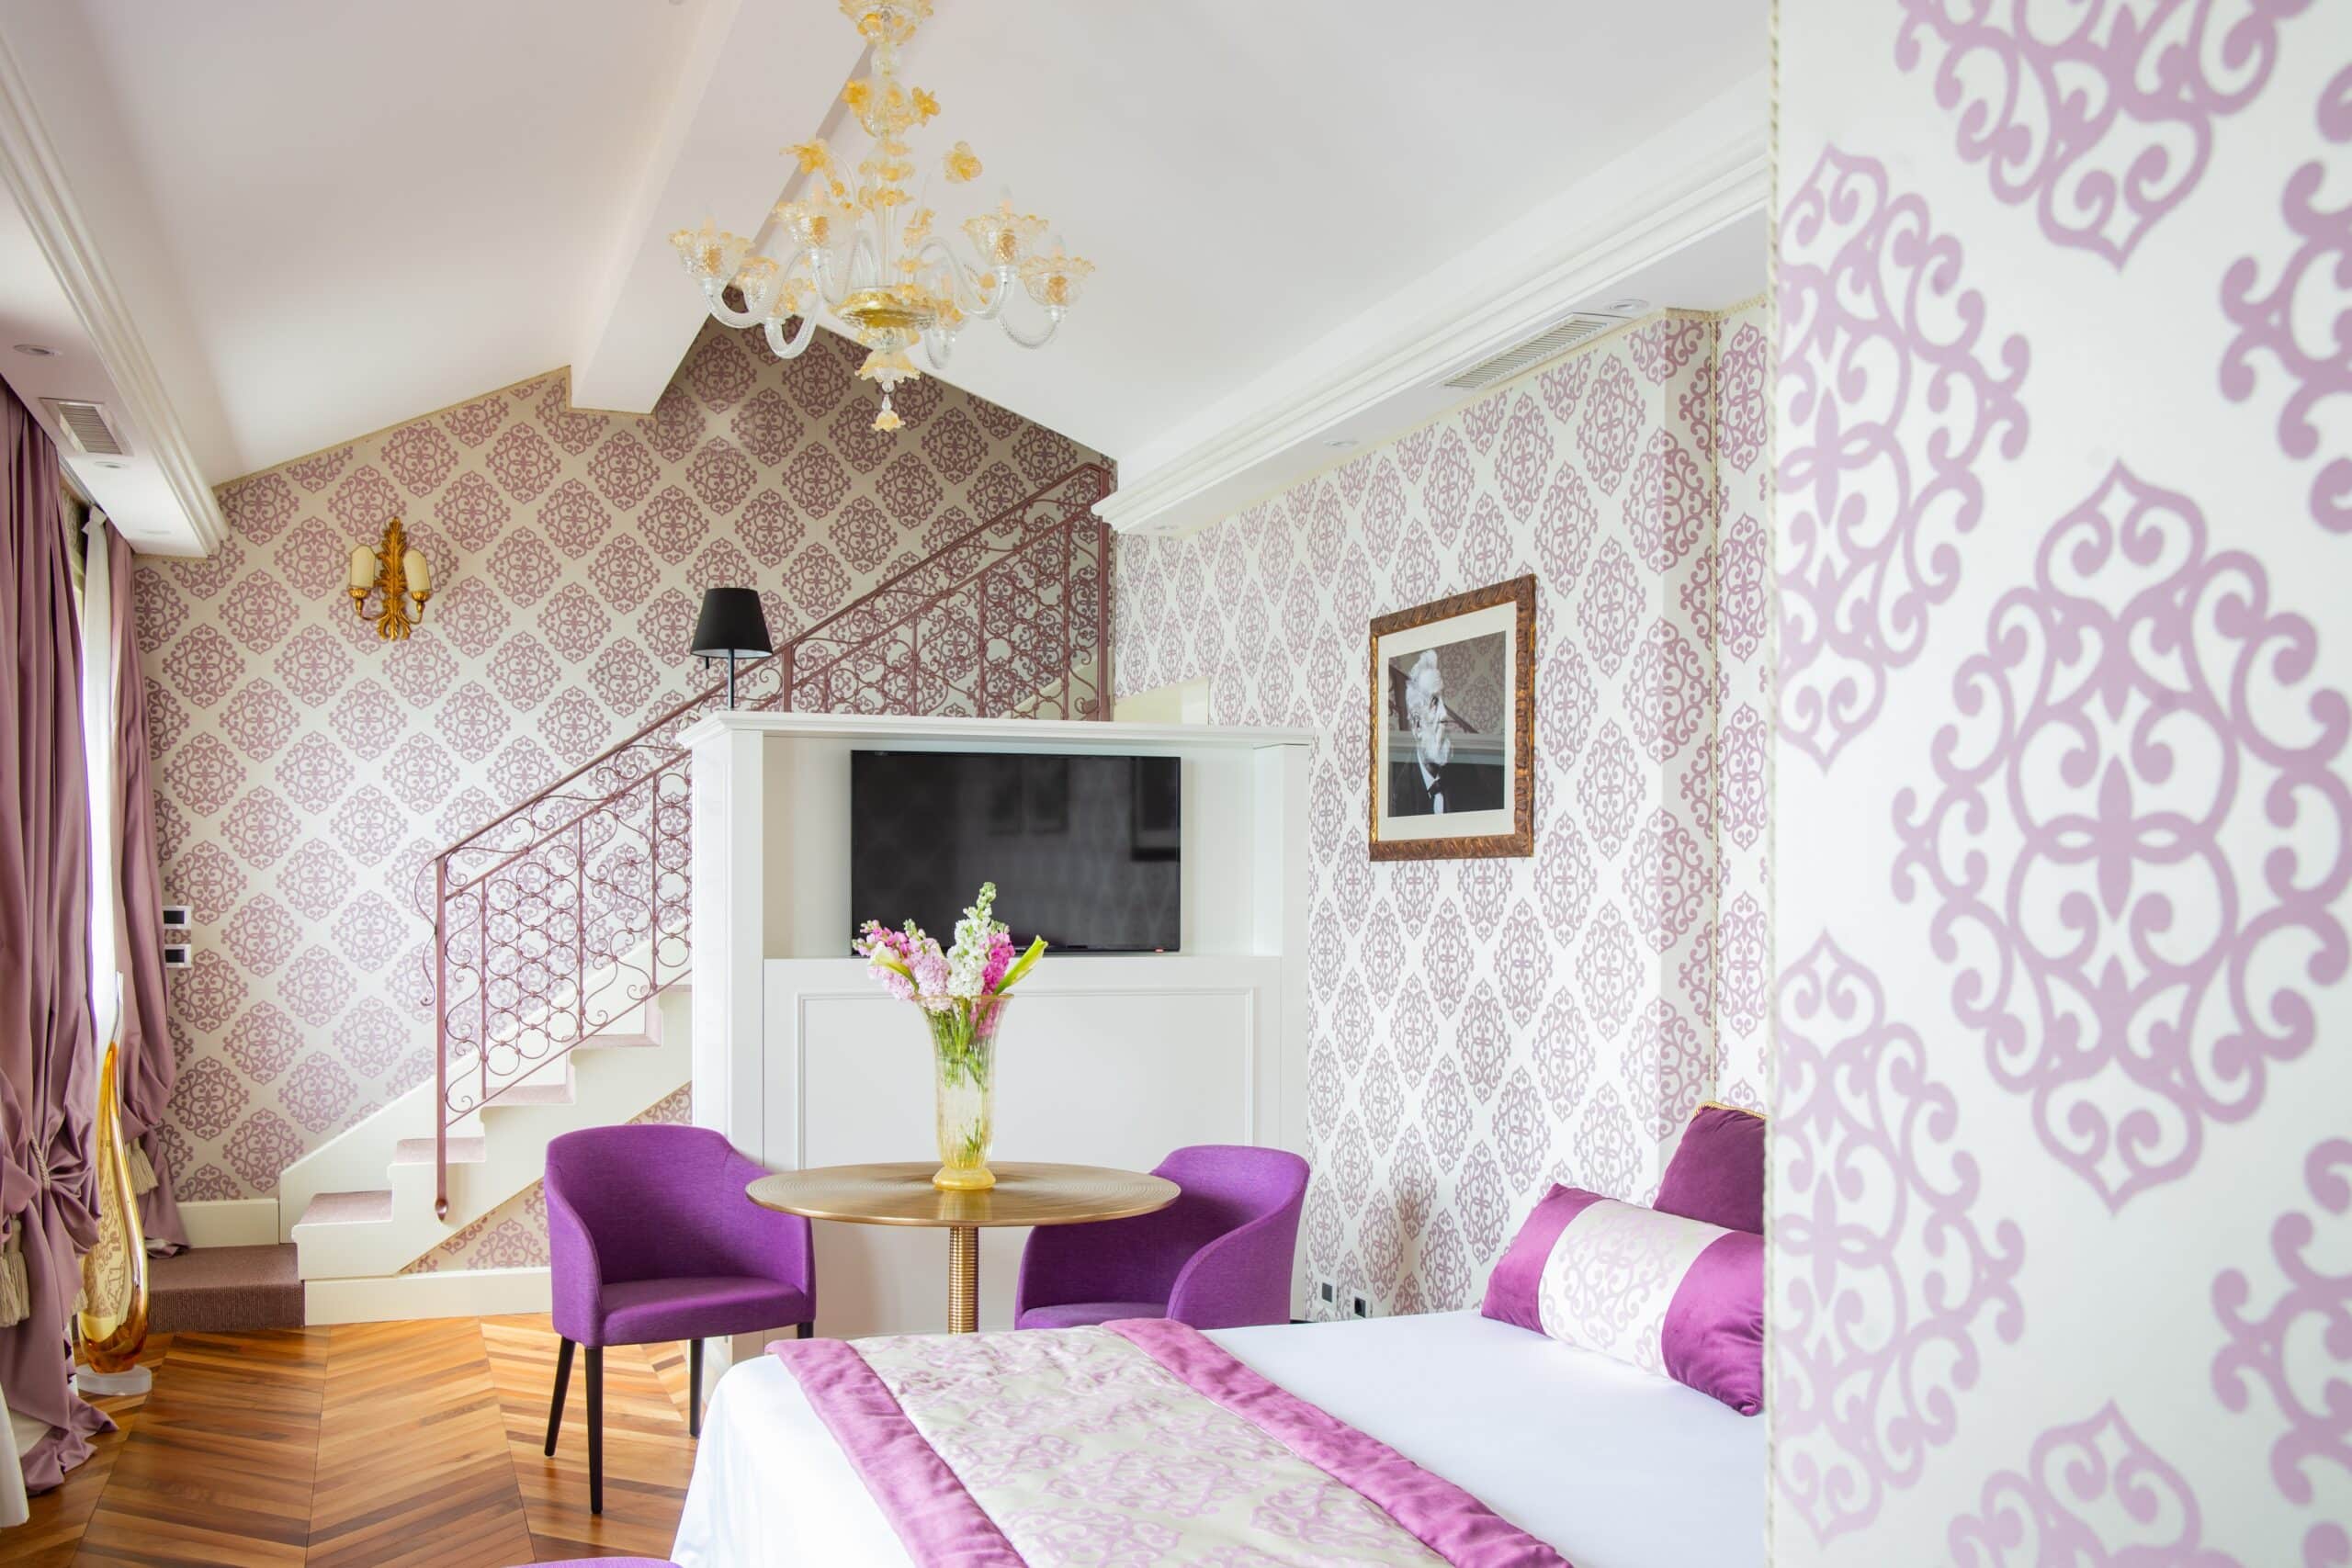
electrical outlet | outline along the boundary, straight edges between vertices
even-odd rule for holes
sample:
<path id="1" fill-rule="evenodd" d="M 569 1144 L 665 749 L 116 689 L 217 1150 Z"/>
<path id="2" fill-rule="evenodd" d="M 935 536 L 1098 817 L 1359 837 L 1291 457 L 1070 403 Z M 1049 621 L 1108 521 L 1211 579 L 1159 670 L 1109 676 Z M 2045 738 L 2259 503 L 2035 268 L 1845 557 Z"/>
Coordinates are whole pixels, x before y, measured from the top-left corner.
<path id="1" fill-rule="evenodd" d="M 1335 1281 L 1327 1279 L 1317 1281 L 1317 1297 L 1318 1304 L 1324 1308 L 1336 1310 L 1337 1302 L 1337 1289 Z"/>
<path id="2" fill-rule="evenodd" d="M 1368 1318 L 1372 1315 L 1368 1299 L 1362 1292 L 1351 1292 L 1348 1298 L 1349 1314 L 1357 1318 Z"/>

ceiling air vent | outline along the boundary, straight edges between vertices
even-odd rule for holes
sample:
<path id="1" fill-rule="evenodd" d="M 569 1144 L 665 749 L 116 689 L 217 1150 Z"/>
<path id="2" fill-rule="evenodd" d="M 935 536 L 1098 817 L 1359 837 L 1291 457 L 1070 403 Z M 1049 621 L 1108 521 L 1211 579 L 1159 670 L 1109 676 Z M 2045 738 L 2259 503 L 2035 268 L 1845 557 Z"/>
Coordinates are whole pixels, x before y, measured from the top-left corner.
<path id="1" fill-rule="evenodd" d="M 74 450 L 84 456 L 121 456 L 126 449 L 109 425 L 105 406 L 96 402 L 51 398 L 40 399 Z"/>
<path id="2" fill-rule="evenodd" d="M 1624 322 L 1621 317 L 1579 312 L 1564 320 L 1533 337 L 1465 368 L 1444 380 L 1444 387 L 1476 392 L 1503 382 Z"/>

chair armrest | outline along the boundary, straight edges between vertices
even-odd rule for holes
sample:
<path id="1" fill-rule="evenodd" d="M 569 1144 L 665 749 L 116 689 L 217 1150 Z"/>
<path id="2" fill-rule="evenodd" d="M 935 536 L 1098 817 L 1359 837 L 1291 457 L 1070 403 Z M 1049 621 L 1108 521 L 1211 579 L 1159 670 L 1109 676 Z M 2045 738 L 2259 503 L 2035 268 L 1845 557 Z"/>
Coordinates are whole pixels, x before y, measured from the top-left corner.
<path id="1" fill-rule="evenodd" d="M 583 1219 L 558 1191 L 550 1187 L 543 1189 L 547 1203 L 550 1265 L 551 1316 L 558 1332 L 565 1337 L 580 1342 L 595 1334 L 602 1321 L 601 1291 L 603 1272 L 594 1238 Z"/>
<path id="2" fill-rule="evenodd" d="M 1168 1316 L 1201 1330 L 1290 1322 L 1291 1290 L 1300 1205 L 1295 1201 L 1220 1235 L 1198 1248 L 1177 1275 L 1169 1293 Z"/>

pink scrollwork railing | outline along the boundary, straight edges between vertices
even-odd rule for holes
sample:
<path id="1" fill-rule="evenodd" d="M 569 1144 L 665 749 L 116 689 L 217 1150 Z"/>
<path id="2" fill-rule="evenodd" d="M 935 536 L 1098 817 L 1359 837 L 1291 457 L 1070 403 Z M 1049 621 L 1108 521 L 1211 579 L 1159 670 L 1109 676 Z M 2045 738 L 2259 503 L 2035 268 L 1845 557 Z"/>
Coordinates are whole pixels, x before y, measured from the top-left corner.
<path id="1" fill-rule="evenodd" d="M 690 969 L 691 758 L 676 737 L 726 701 L 723 682 L 676 704 L 628 738 L 439 852 L 431 862 L 435 941 L 430 962 L 435 1035 L 436 1214 L 447 1211 L 447 1140 L 453 1127 L 655 999 Z M 1107 468 L 1088 463 L 947 541 L 737 675 L 739 708 L 1102 719 L 1110 716 L 1109 530 L 1091 511 L 1113 486 Z"/>

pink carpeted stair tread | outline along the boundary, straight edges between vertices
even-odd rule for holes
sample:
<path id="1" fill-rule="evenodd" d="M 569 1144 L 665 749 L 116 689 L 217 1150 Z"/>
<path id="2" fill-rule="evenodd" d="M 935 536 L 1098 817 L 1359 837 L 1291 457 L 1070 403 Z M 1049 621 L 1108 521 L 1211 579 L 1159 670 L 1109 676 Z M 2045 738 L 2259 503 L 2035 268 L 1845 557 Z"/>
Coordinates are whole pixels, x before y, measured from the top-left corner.
<path id="1" fill-rule="evenodd" d="M 388 1223 L 393 1216 L 393 1195 L 388 1189 L 376 1190 L 317 1193 L 309 1201 L 298 1224 Z"/>
<path id="2" fill-rule="evenodd" d="M 296 1247 L 290 1244 L 198 1248 L 153 1261 L 150 1278 L 151 1332 L 220 1332 L 301 1325 L 304 1321 L 304 1292 L 298 1274 Z"/>

